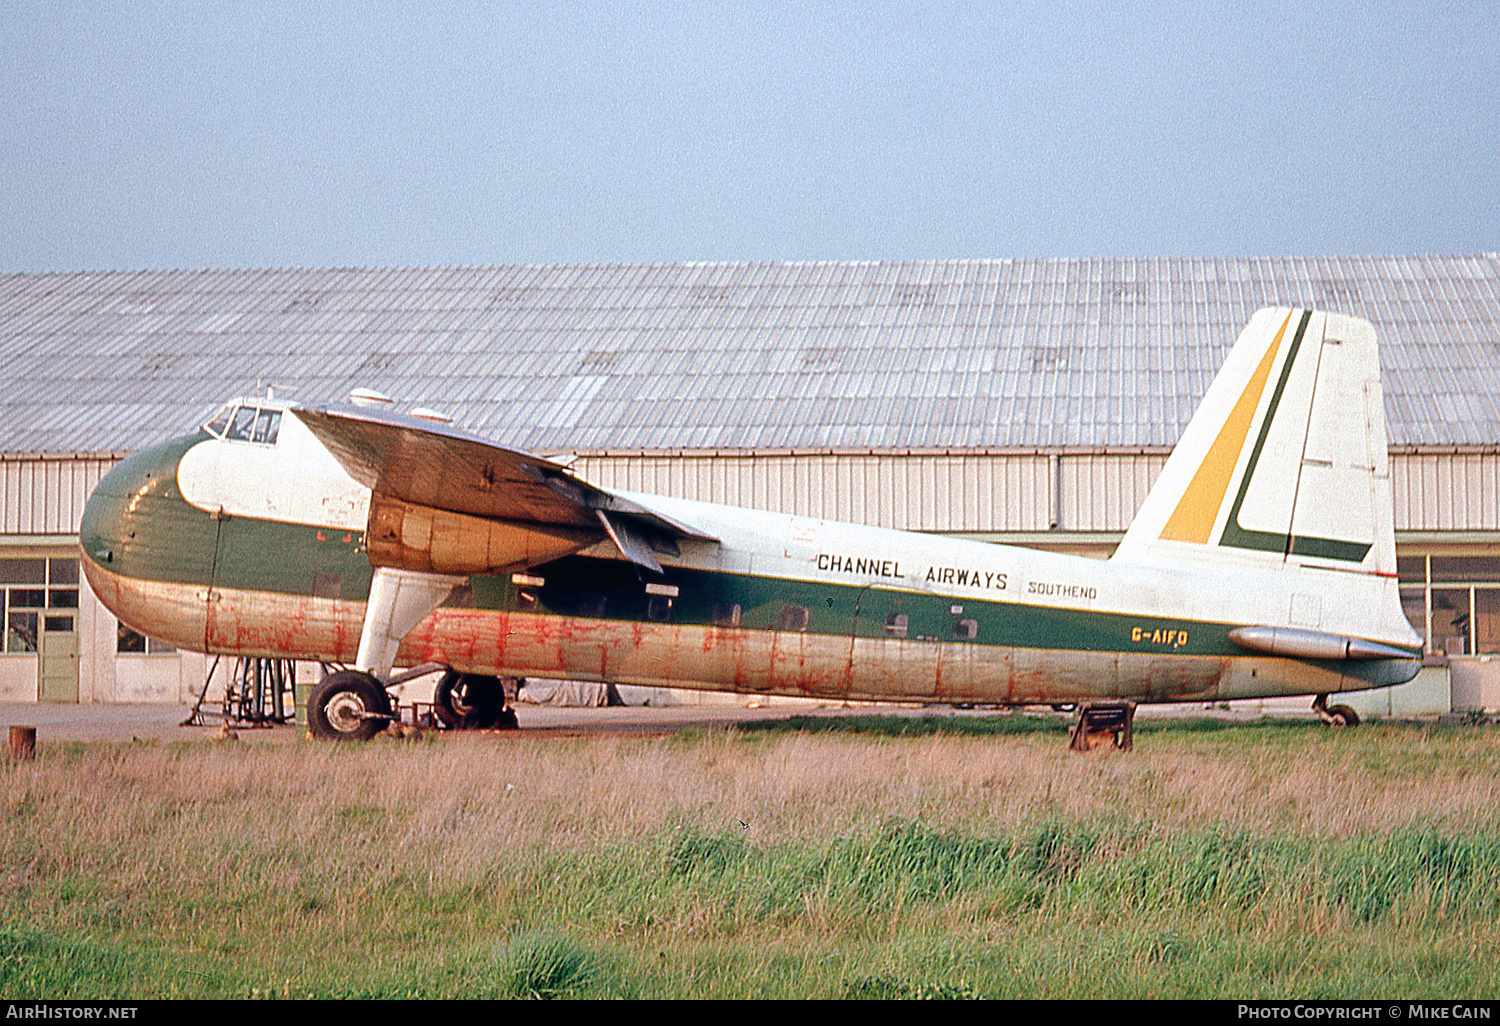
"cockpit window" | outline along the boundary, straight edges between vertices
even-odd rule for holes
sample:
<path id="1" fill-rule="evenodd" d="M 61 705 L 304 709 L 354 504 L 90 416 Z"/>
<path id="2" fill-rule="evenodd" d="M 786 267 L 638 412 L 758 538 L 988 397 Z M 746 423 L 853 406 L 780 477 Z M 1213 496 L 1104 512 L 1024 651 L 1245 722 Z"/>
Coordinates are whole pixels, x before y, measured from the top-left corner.
<path id="1" fill-rule="evenodd" d="M 230 403 L 220 410 L 209 422 L 204 425 L 204 430 L 218 437 L 222 437 L 234 408 L 234 404 Z"/>
<path id="2" fill-rule="evenodd" d="M 257 416 L 257 408 L 252 406 L 241 406 L 235 410 L 230 424 L 224 436 L 227 440 L 234 440 L 247 441 L 251 440 L 253 427 Z"/>
<path id="3" fill-rule="evenodd" d="M 231 403 L 218 413 L 204 428 L 209 433 L 226 440 L 250 442 L 274 446 L 278 439 L 283 410 Z"/>
<path id="4" fill-rule="evenodd" d="M 277 439 L 282 412 L 278 410 L 261 409 L 256 420 L 252 440 L 257 443 L 274 444 Z"/>

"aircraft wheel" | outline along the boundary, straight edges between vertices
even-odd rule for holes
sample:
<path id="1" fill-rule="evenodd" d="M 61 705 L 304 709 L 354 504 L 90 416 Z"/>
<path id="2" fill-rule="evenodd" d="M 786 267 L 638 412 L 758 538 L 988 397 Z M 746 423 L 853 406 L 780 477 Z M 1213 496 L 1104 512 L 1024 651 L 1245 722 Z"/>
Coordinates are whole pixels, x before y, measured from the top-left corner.
<path id="1" fill-rule="evenodd" d="M 314 737 L 333 740 L 368 740 L 387 726 L 390 710 L 388 696 L 376 680 L 367 673 L 346 670 L 329 674 L 312 690 L 308 701 L 307 720 L 310 731 Z"/>
<path id="2" fill-rule="evenodd" d="M 1335 705 L 1328 708 L 1329 725 L 1336 727 L 1355 727 L 1359 725 L 1360 720 L 1356 712 L 1350 707 L 1346 705 Z"/>
<path id="3" fill-rule="evenodd" d="M 483 675 L 463 674 L 449 669 L 440 679 L 434 691 L 434 713 L 441 723 L 452 729 L 483 729 L 495 726 L 504 709 L 504 694 L 502 685 L 498 678 Z"/>

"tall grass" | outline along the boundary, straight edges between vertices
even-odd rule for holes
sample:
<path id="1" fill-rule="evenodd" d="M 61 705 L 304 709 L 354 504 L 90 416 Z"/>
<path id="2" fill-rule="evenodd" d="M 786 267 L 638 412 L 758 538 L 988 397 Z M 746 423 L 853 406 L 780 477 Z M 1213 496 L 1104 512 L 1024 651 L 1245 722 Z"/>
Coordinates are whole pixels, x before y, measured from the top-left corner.
<path id="1" fill-rule="evenodd" d="M 902 735 L 878 725 L 838 732 L 717 732 L 666 738 L 450 738 L 349 748 L 318 745 L 81 745 L 51 749 L 0 774 L 0 996 L 827 996 L 890 997 L 1178 995 L 1495 996 L 1500 986 L 1492 955 L 1500 935 L 1500 735 L 1493 729 L 1247 727 L 1153 732 L 1132 754 L 1069 755 L 1056 735 L 971 735 L 934 728 Z"/>

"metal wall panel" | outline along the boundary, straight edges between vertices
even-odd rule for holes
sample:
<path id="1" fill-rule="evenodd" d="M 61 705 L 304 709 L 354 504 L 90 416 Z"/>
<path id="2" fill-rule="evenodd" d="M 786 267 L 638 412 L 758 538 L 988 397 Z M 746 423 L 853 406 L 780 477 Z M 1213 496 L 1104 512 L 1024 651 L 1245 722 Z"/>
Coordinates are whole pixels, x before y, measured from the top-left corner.
<path id="1" fill-rule="evenodd" d="M 909 530 L 955 532 L 1035 532 L 1049 529 L 1053 488 L 1047 455 L 973 455 L 933 456 L 891 455 L 643 456 L 583 456 L 573 465 L 580 474 L 604 486 Z M 1500 531 L 1500 453 L 1391 455 L 1397 531 Z M 1124 532 L 1166 463 L 1166 454 L 1062 454 L 1057 458 L 1059 517 L 1057 529 L 1066 532 Z"/>
<path id="2" fill-rule="evenodd" d="M 1145 499 L 1166 461 L 1166 455 L 1150 454 L 1086 454 L 1060 456 L 1058 461 L 1060 509 L 1058 529 L 1065 531 L 1124 531 Z"/>
<path id="3" fill-rule="evenodd" d="M 1396 530 L 1401 531 L 1500 531 L 1500 453 L 1415 454 L 1404 453 L 1391 455 L 1391 472 L 1395 509 Z"/>
<path id="4" fill-rule="evenodd" d="M 88 495 L 115 461 L 95 459 L 0 460 L 0 534 L 49 535 L 75 534 Z"/>
<path id="5" fill-rule="evenodd" d="M 790 455 L 736 456 L 687 455 L 683 456 L 584 456 L 572 465 L 582 476 L 603 486 L 908 530 L 933 531 L 1036 531 L 1048 528 L 1049 464 L 1046 455 Z"/>
<path id="6" fill-rule="evenodd" d="M 573 469 L 603 486 L 909 530 L 961 532 L 1035 532 L 1049 529 L 1054 489 L 1047 454 L 906 455 L 902 454 L 818 455 L 655 455 L 580 456 Z M 1397 531 L 1500 531 L 1500 453 L 1394 454 L 1390 457 Z M 1164 454 L 1062 454 L 1057 458 L 1059 531 L 1114 532 L 1126 529 L 1166 461 Z M 115 461 L 109 459 L 0 460 L 0 534 L 63 535 L 76 533 L 85 500 Z"/>

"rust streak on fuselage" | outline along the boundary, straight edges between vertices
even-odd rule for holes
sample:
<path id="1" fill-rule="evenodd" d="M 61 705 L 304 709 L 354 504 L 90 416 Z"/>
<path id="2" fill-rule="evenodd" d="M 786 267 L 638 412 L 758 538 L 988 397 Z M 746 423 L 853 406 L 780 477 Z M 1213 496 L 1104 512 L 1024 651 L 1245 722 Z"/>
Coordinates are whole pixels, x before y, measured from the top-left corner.
<path id="1" fill-rule="evenodd" d="M 1157 701 L 1209 700 L 1246 694 L 1259 666 L 1255 686 L 1262 695 L 1280 660 L 1160 654 L 1065 651 L 905 639 L 865 638 L 745 628 L 599 619 L 523 612 L 441 607 L 423 621 L 400 643 L 398 665 L 438 662 L 466 672 L 564 678 L 856 700 L 1040 703 L 1135 694 Z M 89 585 L 111 611 L 140 630 L 184 648 L 199 649 L 210 605 L 216 622 L 210 652 L 348 663 L 354 659 L 365 604 L 351 601 L 220 588 L 210 595 L 203 587 L 126 578 L 84 558 Z M 1338 673 L 1305 666 L 1296 694 L 1304 693 L 1308 682 L 1332 692 L 1351 687 Z"/>

